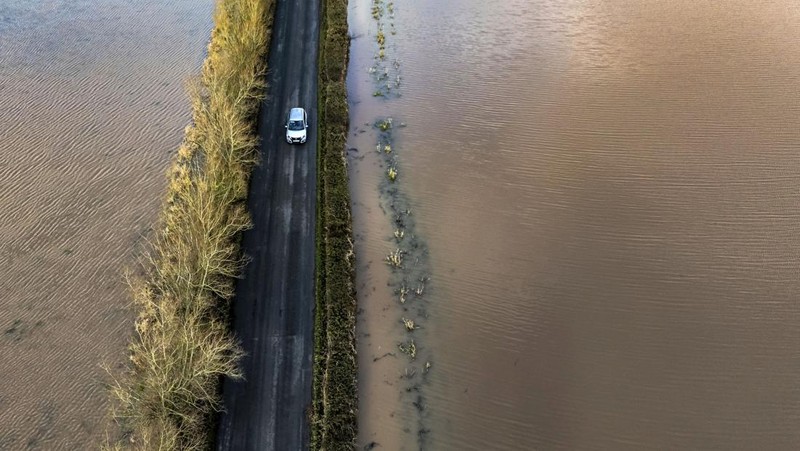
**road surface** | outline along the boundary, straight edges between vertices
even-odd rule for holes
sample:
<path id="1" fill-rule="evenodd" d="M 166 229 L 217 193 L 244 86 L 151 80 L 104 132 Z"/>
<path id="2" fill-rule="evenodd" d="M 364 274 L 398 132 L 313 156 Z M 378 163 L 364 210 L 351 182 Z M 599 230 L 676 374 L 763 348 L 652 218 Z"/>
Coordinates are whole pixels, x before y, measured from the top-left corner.
<path id="1" fill-rule="evenodd" d="M 259 120 L 262 160 L 252 176 L 248 204 L 254 225 L 243 237 L 244 252 L 252 259 L 237 286 L 234 302 L 234 328 L 247 355 L 242 363 L 246 380 L 240 382 L 224 381 L 223 394 L 226 412 L 221 416 L 217 442 L 217 450 L 301 450 L 309 447 L 309 425 L 306 412 L 311 403 L 312 381 L 316 192 L 317 65 L 320 12 L 319 0 L 277 0 L 268 66 L 268 98 L 262 105 Z M 296 106 L 307 108 L 310 125 L 307 144 L 291 146 L 285 142 L 285 122 L 289 109 Z"/>

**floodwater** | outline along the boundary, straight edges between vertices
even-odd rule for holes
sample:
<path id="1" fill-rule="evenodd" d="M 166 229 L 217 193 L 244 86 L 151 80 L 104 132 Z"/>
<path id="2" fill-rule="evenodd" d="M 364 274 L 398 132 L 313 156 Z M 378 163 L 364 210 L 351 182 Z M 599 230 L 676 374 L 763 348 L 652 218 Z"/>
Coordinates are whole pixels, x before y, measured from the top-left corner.
<path id="1" fill-rule="evenodd" d="M 213 0 L 192 0 L 135 2 L 127 0 L 2 0 L 0 6 L 0 260 L 0 449 L 89 449 L 97 446 L 106 434 L 107 395 L 103 385 L 109 381 L 102 364 L 115 369 L 126 360 L 125 343 L 132 333 L 132 317 L 124 280 L 124 270 L 135 266 L 135 249 L 156 218 L 166 181 L 165 171 L 191 117 L 184 82 L 199 70 L 212 24 Z"/>
<path id="2" fill-rule="evenodd" d="M 349 78 L 352 122 L 350 153 L 359 283 L 360 444 L 388 449 L 800 449 L 800 66 L 800 4 L 793 0 L 667 1 L 614 0 L 394 1 L 394 35 L 387 34 L 387 59 L 399 61 L 400 97 L 373 97 L 377 26 L 368 0 L 356 0 L 350 12 L 353 47 Z M 384 166 L 375 149 L 376 131 L 363 125 L 385 115 L 408 125 L 394 131 L 400 187 L 413 205 L 417 233 L 427 244 L 431 277 L 427 316 L 417 344 L 428 351 L 432 366 L 426 382 L 411 395 L 401 376 L 409 360 L 385 355 L 405 338 L 400 318 L 407 313 L 391 293 L 391 270 L 381 260 L 393 249 L 391 220 L 382 210 Z M 423 393 L 424 410 L 415 406 L 416 393 Z"/>

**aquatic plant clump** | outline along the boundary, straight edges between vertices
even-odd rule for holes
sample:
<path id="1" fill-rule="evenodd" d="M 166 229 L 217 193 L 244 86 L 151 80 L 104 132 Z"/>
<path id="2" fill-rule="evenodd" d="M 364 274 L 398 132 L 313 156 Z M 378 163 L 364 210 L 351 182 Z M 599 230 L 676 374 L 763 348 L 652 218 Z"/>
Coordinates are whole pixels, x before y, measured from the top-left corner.
<path id="1" fill-rule="evenodd" d="M 407 355 L 413 360 L 416 358 L 417 350 L 416 346 L 413 339 L 412 339 L 407 342 L 398 344 L 400 351 Z"/>
<path id="2" fill-rule="evenodd" d="M 384 0 L 373 0 L 371 10 L 372 16 L 376 23 L 377 29 L 375 36 L 375 40 L 377 47 L 374 65 L 368 69 L 369 73 L 374 74 L 378 87 L 373 93 L 374 97 L 390 98 L 399 96 L 399 92 L 395 89 L 399 86 L 401 77 L 398 72 L 400 65 L 396 59 L 390 66 L 386 60 L 390 50 L 387 34 L 384 31 L 386 27 L 388 18 L 389 35 L 396 35 L 396 29 L 393 21 L 394 15 L 394 2 L 384 3 Z"/>
<path id="3" fill-rule="evenodd" d="M 402 268 L 403 256 L 404 252 L 398 248 L 393 252 L 391 252 L 387 255 L 386 260 L 389 265 L 396 268 Z"/>
<path id="4" fill-rule="evenodd" d="M 396 168 L 394 167 L 390 167 L 387 171 L 387 176 L 389 180 L 393 182 L 396 180 L 398 173 Z"/>
<path id="5" fill-rule="evenodd" d="M 385 132 L 391 129 L 392 127 L 392 118 L 386 118 L 376 122 L 376 126 L 380 131 Z"/>
<path id="6" fill-rule="evenodd" d="M 379 30 L 376 37 L 377 42 L 380 48 L 383 49 L 385 48 L 385 36 L 382 30 Z"/>
<path id="7" fill-rule="evenodd" d="M 133 300 L 138 312 L 135 324 L 135 335 L 130 344 L 130 365 L 124 375 L 113 376 L 114 417 L 127 436 L 123 442 L 108 445 L 117 448 L 128 447 L 142 450 L 207 449 L 212 446 L 215 428 L 214 417 L 221 409 L 220 382 L 223 377 L 242 378 L 238 363 L 242 352 L 231 332 L 228 314 L 236 280 L 245 262 L 240 250 L 241 233 L 251 226 L 245 204 L 251 170 L 257 161 L 256 112 L 265 90 L 264 73 L 273 7 L 272 0 L 220 0 L 215 11 L 213 31 L 200 78 L 191 87 L 193 125 L 189 126 L 171 168 L 165 204 L 150 248 L 143 257 L 142 277 L 133 278 L 130 283 Z"/>

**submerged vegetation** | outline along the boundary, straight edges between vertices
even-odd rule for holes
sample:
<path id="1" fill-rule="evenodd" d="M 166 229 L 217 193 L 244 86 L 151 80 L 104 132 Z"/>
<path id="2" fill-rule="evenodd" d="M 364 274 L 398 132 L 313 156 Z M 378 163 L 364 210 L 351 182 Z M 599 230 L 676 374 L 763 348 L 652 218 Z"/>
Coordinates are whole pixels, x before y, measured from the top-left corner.
<path id="1" fill-rule="evenodd" d="M 426 448 L 430 431 L 426 425 L 427 414 L 425 398 L 433 354 L 430 347 L 424 346 L 429 316 L 430 290 L 425 286 L 430 280 L 431 270 L 426 242 L 418 233 L 415 219 L 412 215 L 412 202 L 405 189 L 405 181 L 409 171 L 400 176 L 403 151 L 402 146 L 396 139 L 406 125 L 389 117 L 379 117 L 372 124 L 377 135 L 376 154 L 385 176 L 380 179 L 379 186 L 381 208 L 391 220 L 392 234 L 388 239 L 392 243 L 384 260 L 391 271 L 387 283 L 391 294 L 398 302 L 393 312 L 397 314 L 401 337 L 396 344 L 398 351 L 405 357 L 403 363 L 404 369 L 399 377 L 408 408 L 413 408 L 416 425 L 417 444 L 420 449 Z M 381 102 L 387 102 L 400 96 L 401 77 L 400 72 L 401 65 L 397 59 L 387 62 L 394 49 L 392 41 L 396 31 L 394 24 L 395 4 L 384 0 L 372 0 L 372 14 L 377 30 L 375 36 L 377 53 L 369 70 L 375 85 L 374 97 L 379 97 Z"/>
<path id="2" fill-rule="evenodd" d="M 377 53 L 375 57 L 376 62 L 373 66 L 369 68 L 369 72 L 375 75 L 375 80 L 378 85 L 376 90 L 372 93 L 374 97 L 387 97 L 398 96 L 397 88 L 399 88 L 401 79 L 400 75 L 396 73 L 393 78 L 390 76 L 391 68 L 396 72 L 399 68 L 399 63 L 396 59 L 390 66 L 386 61 L 387 56 L 390 50 L 387 45 L 387 36 L 384 30 L 387 16 L 389 20 L 390 35 L 396 35 L 394 23 L 394 2 L 385 3 L 384 0 L 372 0 L 372 16 L 376 23 L 377 29 L 375 40 L 377 44 Z"/>
<path id="3" fill-rule="evenodd" d="M 392 118 L 388 117 L 377 120 L 372 124 L 378 133 L 377 154 L 386 170 L 387 177 L 381 181 L 380 186 L 382 209 L 389 214 L 393 222 L 392 238 L 394 250 L 389 251 L 384 260 L 392 272 L 388 284 L 399 302 L 398 314 L 402 315 L 399 319 L 406 337 L 404 341 L 397 343 L 399 351 L 409 357 L 403 378 L 409 383 L 406 392 L 413 392 L 418 399 L 423 399 L 423 386 L 427 381 L 427 374 L 431 366 L 430 360 L 431 354 L 430 350 L 423 350 L 411 335 L 419 329 L 424 328 L 428 318 L 426 284 L 430 279 L 430 271 L 427 247 L 421 237 L 416 234 L 416 224 L 413 218 L 410 198 L 402 191 L 402 184 L 398 176 L 399 157 L 403 149 L 394 150 L 394 135 L 395 129 Z M 422 425 L 423 409 L 417 408 L 420 423 L 418 431 L 428 430 Z M 423 447 L 425 438 L 424 434 L 418 436 L 419 446 Z M 403 128 L 405 124 L 401 122 L 398 128 Z M 418 359 L 425 359 L 423 365 Z"/>
<path id="4" fill-rule="evenodd" d="M 242 353 L 230 331 L 229 303 L 234 291 L 234 283 L 244 264 L 240 249 L 241 232 L 251 226 L 245 204 L 251 170 L 257 160 L 255 116 L 264 91 L 265 60 L 273 10 L 273 0 L 218 0 L 214 26 L 200 78 L 190 86 L 193 124 L 188 129 L 170 170 L 166 201 L 149 249 L 143 258 L 143 275 L 131 281 L 133 301 L 139 311 L 135 326 L 136 333 L 130 345 L 130 366 L 124 374 L 114 378 L 111 391 L 115 399 L 114 417 L 126 435 L 126 441 L 110 445 L 117 448 L 126 446 L 146 450 L 205 449 L 211 447 L 215 429 L 214 420 L 221 407 L 220 382 L 222 377 L 241 378 L 237 363 Z"/>
<path id="5" fill-rule="evenodd" d="M 311 449 L 348 450 L 355 448 L 357 400 L 355 331 L 356 307 L 354 284 L 354 263 L 351 214 L 345 151 L 348 121 L 345 78 L 349 46 L 347 18 L 347 0 L 323 0 L 323 13 L 321 27 L 319 89 L 320 138 L 319 151 L 317 258 L 314 376 Z"/>

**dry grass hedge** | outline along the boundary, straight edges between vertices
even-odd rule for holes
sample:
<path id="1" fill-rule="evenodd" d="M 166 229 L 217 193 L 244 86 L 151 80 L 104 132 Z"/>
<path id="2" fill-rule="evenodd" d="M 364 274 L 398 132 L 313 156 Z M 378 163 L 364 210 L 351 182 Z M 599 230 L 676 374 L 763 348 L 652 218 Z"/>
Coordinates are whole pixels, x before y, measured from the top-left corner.
<path id="1" fill-rule="evenodd" d="M 251 171 L 258 158 L 255 130 L 256 113 L 265 89 L 265 60 L 273 11 L 273 0 L 219 0 L 215 12 L 215 24 L 200 78 L 190 87 L 193 125 L 189 126 L 170 171 L 166 202 L 149 250 L 143 258 L 143 276 L 130 281 L 132 296 L 138 311 L 135 327 L 136 333 L 130 344 L 130 366 L 125 374 L 114 378 L 111 391 L 115 401 L 114 417 L 127 435 L 125 441 L 109 444 L 115 448 L 129 447 L 146 450 L 207 449 L 213 444 L 215 414 L 221 410 L 220 383 L 222 377 L 242 377 L 237 365 L 242 353 L 230 331 L 229 302 L 234 293 L 234 283 L 244 264 L 240 249 L 241 232 L 251 226 L 245 203 Z"/>
<path id="2" fill-rule="evenodd" d="M 320 124 L 319 162 L 317 256 L 317 291 L 315 329 L 314 381 L 311 448 L 323 450 L 354 450 L 357 430 L 357 366 L 355 340 L 356 301 L 354 286 L 354 263 L 350 201 L 345 153 L 348 119 L 345 78 L 350 40 L 347 31 L 347 0 L 323 0 L 323 10 L 320 49 L 319 98 Z"/>

